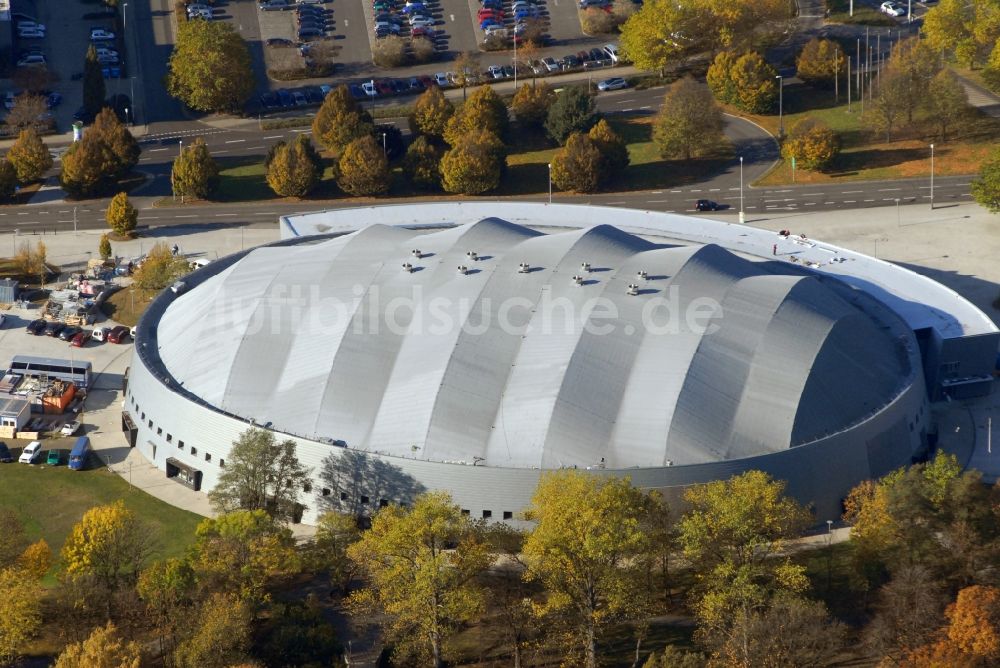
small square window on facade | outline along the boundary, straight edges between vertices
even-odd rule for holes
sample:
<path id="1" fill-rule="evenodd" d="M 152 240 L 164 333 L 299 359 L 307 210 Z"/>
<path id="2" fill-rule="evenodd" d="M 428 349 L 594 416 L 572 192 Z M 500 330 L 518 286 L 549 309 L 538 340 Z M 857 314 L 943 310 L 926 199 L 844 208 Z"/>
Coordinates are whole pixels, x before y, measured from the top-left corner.
<path id="1" fill-rule="evenodd" d="M 192 455 L 196 455 L 197 454 L 197 450 L 196 448 L 192 446 L 190 450 L 190 452 Z"/>
<path id="2" fill-rule="evenodd" d="M 380 499 L 379 502 L 379 507 L 383 508 L 388 507 L 389 503 L 389 499 Z"/>
<path id="3" fill-rule="evenodd" d="M 340 495 L 340 500 L 342 501 L 346 501 L 348 497 L 346 493 L 345 492 L 341 492 Z"/>
<path id="4" fill-rule="evenodd" d="M 462 509 L 461 512 L 462 515 L 466 516 L 470 515 L 470 510 L 466 509 Z"/>
<path id="5" fill-rule="evenodd" d="M 179 449 L 183 450 L 185 446 L 184 441 L 180 440 L 179 439 L 177 446 Z"/>
<path id="6" fill-rule="evenodd" d="M 482 513 L 482 518 L 485 519 L 490 519 L 492 516 L 492 511 L 490 510 L 483 510 Z"/>
<path id="7" fill-rule="evenodd" d="M 368 504 L 370 501 L 369 497 L 365 495 L 361 495 L 361 503 L 364 504 Z"/>
<path id="8" fill-rule="evenodd" d="M 206 452 L 204 456 L 206 462 L 211 462 L 212 458 L 211 454 Z"/>
<path id="9" fill-rule="evenodd" d="M 141 414 L 141 420 L 145 420 L 146 419 L 146 415 L 143 411 Z"/>
<path id="10" fill-rule="evenodd" d="M 513 518 L 513 514 L 512 511 L 503 511 L 503 512 L 502 516 L 504 520 L 509 520 Z"/>
<path id="11" fill-rule="evenodd" d="M 221 468 L 225 468 L 225 461 L 224 459 L 220 459 L 219 462 L 219 467 Z"/>
<path id="12" fill-rule="evenodd" d="M 166 436 L 166 441 L 169 443 L 173 442 L 172 441 L 172 435 L 168 433 Z"/>
<path id="13" fill-rule="evenodd" d="M 306 481 L 303 485 L 303 492 L 307 494 L 311 492 L 312 488 L 310 482 Z"/>
<path id="14" fill-rule="evenodd" d="M 331 495 L 331 490 L 327 488 L 323 488 L 322 491 L 322 495 L 323 497 L 327 497 Z"/>
<path id="15" fill-rule="evenodd" d="M 150 420 L 148 420 L 148 426 L 151 430 L 153 427 L 153 422 L 150 418 Z"/>
<path id="16" fill-rule="evenodd" d="M 157 428 L 157 436 L 162 436 L 163 432 L 162 427 L 158 427 L 160 428 Z"/>

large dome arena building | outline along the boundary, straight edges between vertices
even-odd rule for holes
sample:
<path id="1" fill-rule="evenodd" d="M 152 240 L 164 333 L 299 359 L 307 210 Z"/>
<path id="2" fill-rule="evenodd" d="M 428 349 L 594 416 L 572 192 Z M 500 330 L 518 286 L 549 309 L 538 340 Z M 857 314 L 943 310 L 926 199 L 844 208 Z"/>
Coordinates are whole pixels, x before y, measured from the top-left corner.
<path id="1" fill-rule="evenodd" d="M 139 324 L 124 404 L 123 424 L 131 443 L 168 476 L 205 491 L 215 484 L 234 440 L 252 425 L 296 441 L 298 458 L 312 470 L 312 482 L 301 494 L 304 522 L 331 508 L 368 514 L 389 503 L 407 503 L 424 490 L 446 490 L 473 517 L 517 521 L 544 471 L 571 467 L 599 475 L 627 475 L 638 486 L 673 494 L 689 485 L 758 468 L 788 482 L 788 491 L 813 508 L 818 522 L 839 517 L 843 497 L 853 485 L 926 455 L 934 440 L 930 403 L 990 392 L 999 332 L 987 316 L 953 291 L 912 271 L 812 239 L 688 216 L 587 206 L 476 202 L 342 209 L 280 219 L 283 240 L 213 262 L 155 300 Z"/>

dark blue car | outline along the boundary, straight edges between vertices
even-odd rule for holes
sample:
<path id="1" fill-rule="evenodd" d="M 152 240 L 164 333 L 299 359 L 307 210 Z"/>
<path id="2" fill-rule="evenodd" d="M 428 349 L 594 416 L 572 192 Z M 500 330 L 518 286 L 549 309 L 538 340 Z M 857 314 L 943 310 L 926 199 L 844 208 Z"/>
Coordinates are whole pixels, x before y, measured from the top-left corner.
<path id="1" fill-rule="evenodd" d="M 285 108 L 294 106 L 294 101 L 292 96 L 290 92 L 284 89 L 279 89 L 276 93 L 280 106 Z"/>
<path id="2" fill-rule="evenodd" d="M 12 463 L 13 459 L 12 455 L 6 443 L 0 442 L 0 463 Z"/>

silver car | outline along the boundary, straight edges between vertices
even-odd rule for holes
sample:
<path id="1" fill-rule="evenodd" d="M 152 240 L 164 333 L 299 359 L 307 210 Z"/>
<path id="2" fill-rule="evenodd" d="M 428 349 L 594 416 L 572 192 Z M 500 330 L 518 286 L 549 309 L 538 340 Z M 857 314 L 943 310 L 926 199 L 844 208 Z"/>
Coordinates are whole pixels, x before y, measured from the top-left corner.
<path id="1" fill-rule="evenodd" d="M 628 87 L 628 82 L 624 79 L 619 77 L 615 77 L 601 81 L 597 85 L 599 91 L 607 91 L 623 89 Z"/>

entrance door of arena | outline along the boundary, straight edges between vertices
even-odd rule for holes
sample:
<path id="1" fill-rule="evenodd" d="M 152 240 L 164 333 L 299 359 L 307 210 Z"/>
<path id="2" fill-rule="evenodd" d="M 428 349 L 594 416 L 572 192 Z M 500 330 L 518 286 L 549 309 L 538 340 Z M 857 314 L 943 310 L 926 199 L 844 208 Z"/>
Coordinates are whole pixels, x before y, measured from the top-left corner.
<path id="1" fill-rule="evenodd" d="M 125 434 L 130 447 L 135 447 L 137 438 L 138 430 L 136 425 L 129 413 L 123 411 L 121 423 L 122 429 Z"/>

